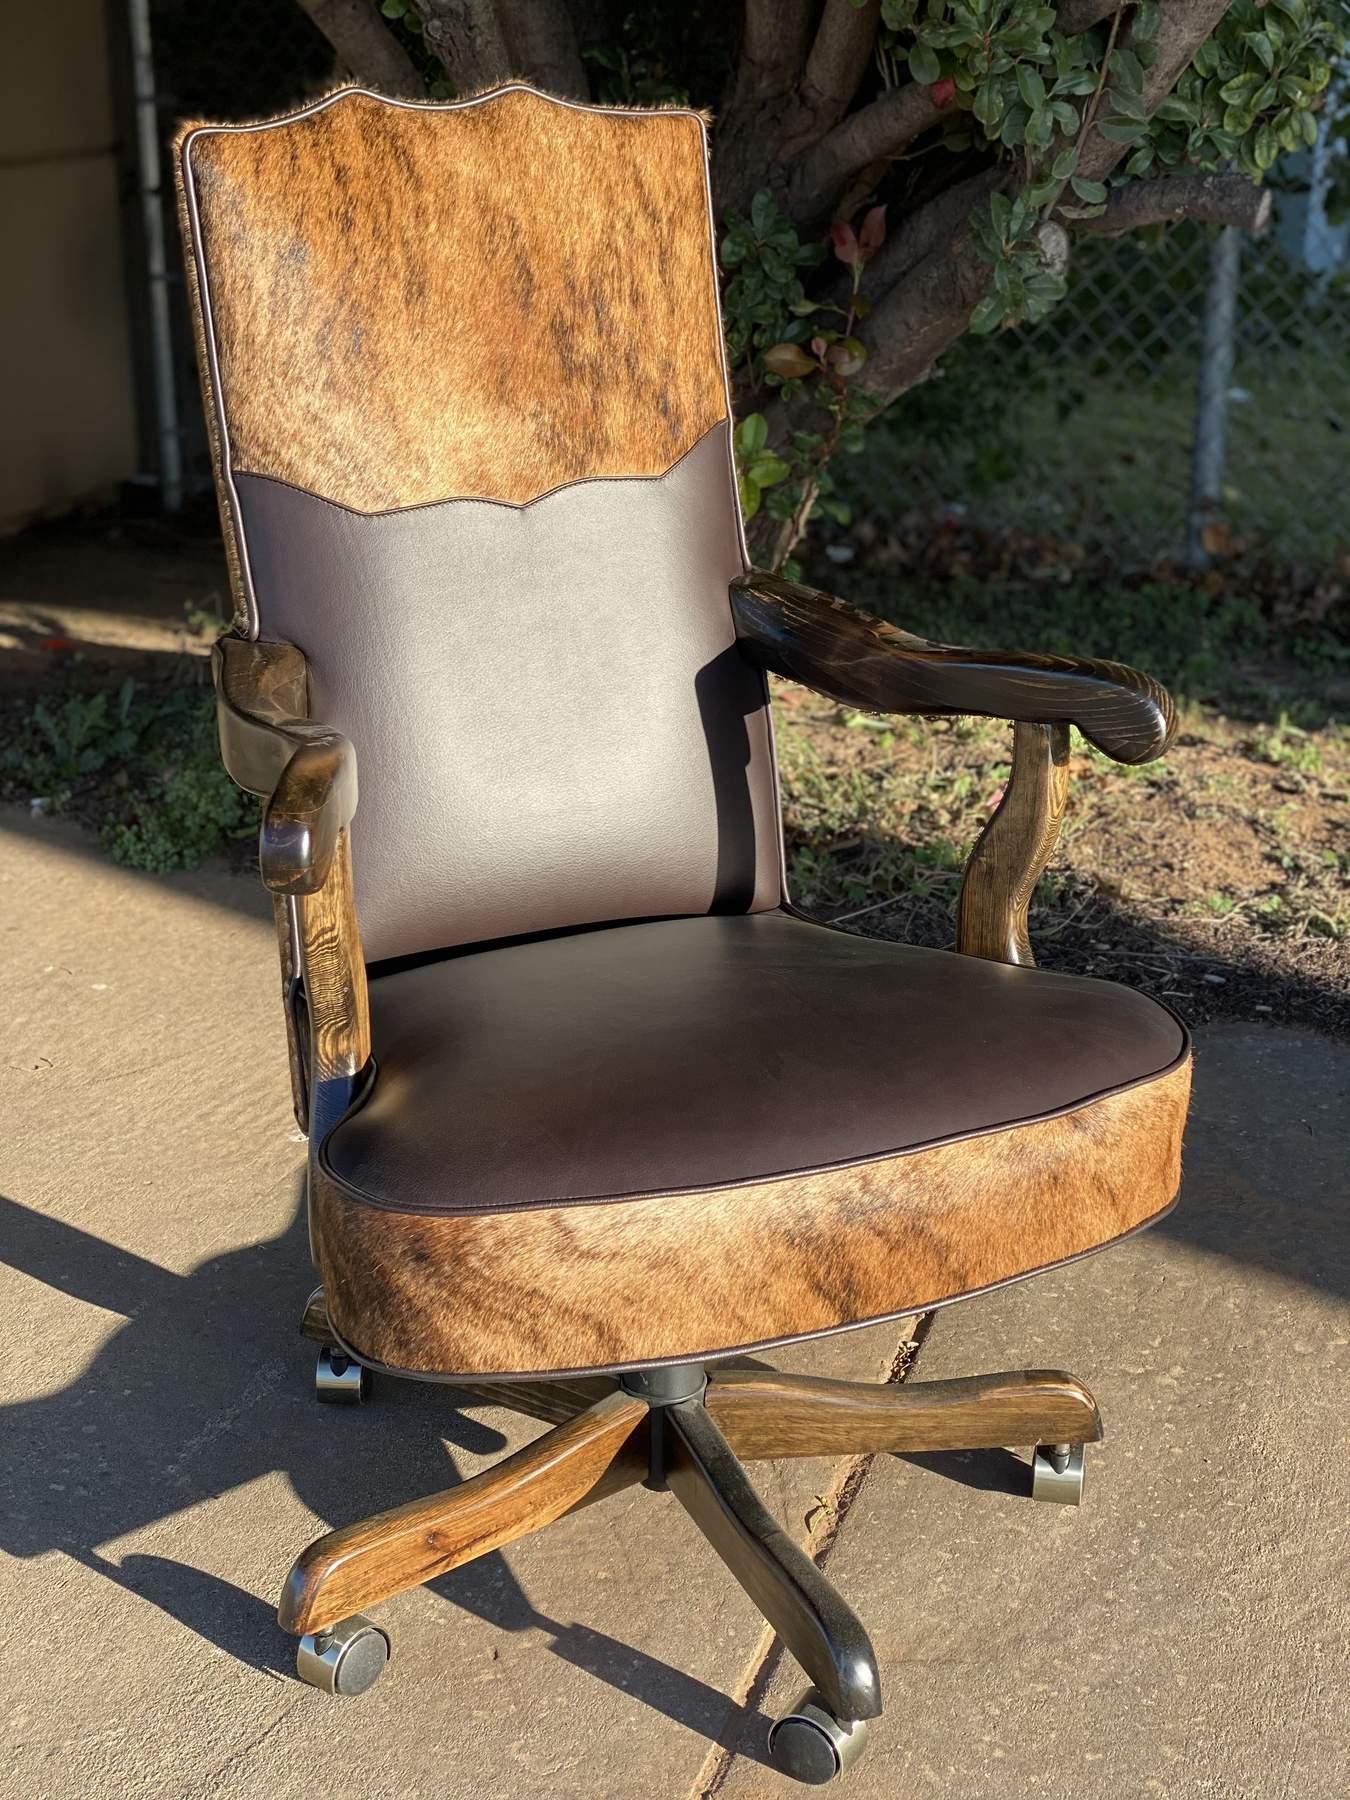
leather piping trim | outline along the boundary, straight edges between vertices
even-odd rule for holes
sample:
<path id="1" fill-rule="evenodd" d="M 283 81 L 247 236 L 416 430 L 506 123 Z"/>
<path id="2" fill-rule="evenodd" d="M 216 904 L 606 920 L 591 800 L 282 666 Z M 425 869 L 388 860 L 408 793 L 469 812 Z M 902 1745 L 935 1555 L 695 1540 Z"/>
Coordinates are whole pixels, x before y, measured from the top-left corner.
<path id="1" fill-rule="evenodd" d="M 438 1385 L 465 1383 L 528 1381 L 563 1381 L 586 1375 L 674 1367 L 702 1361 L 715 1363 L 855 1331 L 916 1315 L 931 1313 L 962 1302 L 991 1294 L 1042 1274 L 1067 1267 L 1127 1241 L 1166 1219 L 1175 1210 L 1181 1189 L 1168 1204 L 1115 1237 L 1067 1256 L 974 1289 L 852 1321 L 804 1332 L 758 1340 L 731 1347 L 720 1346 L 674 1358 L 656 1358 L 613 1364 L 595 1364 L 566 1369 L 484 1371 L 466 1370 L 449 1373 L 432 1373 L 384 1363 L 363 1353 L 337 1333 L 330 1319 L 328 1329 L 336 1346 L 359 1363 L 377 1373 Z"/>
<path id="2" fill-rule="evenodd" d="M 247 638 L 257 640 L 261 627 L 248 546 L 243 529 L 225 401 L 220 372 L 210 275 L 204 254 L 197 190 L 191 162 L 192 146 L 204 136 L 263 131 L 296 123 L 350 97 L 361 96 L 394 108 L 427 112 L 451 112 L 487 104 L 506 93 L 523 92 L 560 107 L 619 118 L 640 119 L 653 116 L 687 117 L 696 121 L 702 137 L 705 208 L 709 248 L 708 275 L 713 295 L 725 406 L 723 424 L 734 418 L 717 276 L 718 264 L 706 117 L 696 109 L 671 107 L 639 109 L 596 105 L 545 94 L 525 82 L 512 82 L 467 99 L 444 102 L 421 102 L 392 97 L 363 86 L 348 86 L 305 107 L 266 121 L 200 127 L 186 134 L 178 150 L 199 289 L 203 332 L 208 358 L 211 392 L 220 443 L 220 479 L 236 535 Z M 744 574 L 750 570 L 750 559 L 739 502 L 731 434 L 727 433 L 728 480 Z M 780 861 L 785 867 L 785 853 L 780 849 Z"/>
<path id="3" fill-rule="evenodd" d="M 349 506 L 298 484 L 253 470 L 236 469 L 236 478 L 264 482 L 283 488 L 359 520 L 379 520 L 445 508 L 483 505 L 523 513 L 550 500 L 561 493 L 578 488 L 621 484 L 648 485 L 664 482 L 717 433 L 727 431 L 731 421 L 725 417 L 716 422 L 664 470 L 654 475 L 613 475 L 583 476 L 561 483 L 523 502 L 514 502 L 490 496 L 448 495 L 437 500 L 369 511 Z"/>
<path id="4" fill-rule="evenodd" d="M 890 1161 L 953 1144 L 993 1136 L 1066 1116 L 1114 1096 L 1164 1078 L 1189 1062 L 1193 1050 L 1189 1030 L 1168 1008 L 1182 1035 L 1181 1051 L 1168 1065 L 1125 1082 L 1115 1084 L 1048 1110 L 857 1157 L 682 1188 L 666 1188 L 618 1194 L 508 1202 L 485 1206 L 421 1205 L 411 1202 L 396 1204 L 366 1194 L 334 1169 L 327 1155 L 330 1140 L 365 1104 L 375 1089 L 374 1074 L 363 1092 L 328 1132 L 314 1153 L 323 1174 L 348 1197 L 376 1209 L 405 1215 L 448 1218 L 506 1214 L 580 1206 L 625 1204 L 704 1193 L 718 1193 Z"/>

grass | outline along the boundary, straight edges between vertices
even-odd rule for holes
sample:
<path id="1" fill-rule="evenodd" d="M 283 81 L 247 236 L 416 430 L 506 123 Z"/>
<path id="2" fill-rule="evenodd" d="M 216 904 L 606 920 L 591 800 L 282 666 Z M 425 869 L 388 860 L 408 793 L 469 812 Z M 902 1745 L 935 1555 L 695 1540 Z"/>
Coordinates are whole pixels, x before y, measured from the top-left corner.
<path id="1" fill-rule="evenodd" d="M 999 422 L 1000 449 L 991 453 L 987 435 L 959 430 L 935 441 L 931 428 L 907 440 L 902 407 L 866 465 L 869 491 L 966 502 L 973 517 L 1088 542 L 1126 542 L 1146 552 L 1179 551 L 1185 532 L 1195 414 L 1195 361 L 1184 357 L 1153 367 L 1147 380 L 1077 370 L 1072 361 L 1056 361 L 1052 380 L 1028 371 L 1007 372 L 1017 395 L 1015 414 Z M 1290 356 L 1250 373 L 1238 367 L 1230 410 L 1221 512 L 1234 533 L 1253 542 L 1277 546 L 1282 555 L 1331 566 L 1345 553 L 1348 537 L 1344 505 L 1350 411 L 1350 373 L 1337 357 Z"/>
<path id="2" fill-rule="evenodd" d="M 258 803 L 234 787 L 218 762 L 211 692 L 200 681 L 201 661 L 185 657 L 170 682 L 143 686 L 127 679 L 117 690 L 76 688 L 34 700 L 8 701 L 0 713 L 0 798 L 25 800 L 40 813 L 71 815 L 94 830 L 114 861 L 158 874 L 195 866 L 207 856 L 256 831 Z"/>

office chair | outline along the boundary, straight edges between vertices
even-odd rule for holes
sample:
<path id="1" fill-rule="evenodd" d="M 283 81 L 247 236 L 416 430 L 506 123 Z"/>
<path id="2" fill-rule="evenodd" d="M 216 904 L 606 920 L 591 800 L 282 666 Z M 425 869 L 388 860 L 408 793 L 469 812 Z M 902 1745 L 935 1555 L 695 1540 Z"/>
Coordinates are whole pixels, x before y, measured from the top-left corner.
<path id="1" fill-rule="evenodd" d="M 275 902 L 296 1113 L 308 1135 L 309 1233 L 320 1285 L 305 1311 L 321 1397 L 360 1398 L 369 1370 L 439 1382 L 519 1408 L 550 1428 L 473 1480 L 320 1537 L 290 1570 L 279 1610 L 305 1680 L 339 1695 L 362 1692 L 384 1669 L 389 1639 L 363 1610 L 633 1483 L 672 1492 L 802 1665 L 811 1685 L 771 1731 L 771 1759 L 798 1780 L 820 1784 L 849 1766 L 881 1706 L 877 1665 L 863 1625 L 757 1498 L 742 1465 L 759 1458 L 1034 1445 L 1033 1492 L 1075 1503 L 1100 1416 L 1082 1382 L 1052 1370 L 878 1386 L 778 1373 L 760 1360 L 772 1348 L 946 1305 L 1114 1243 L 1167 1211 L 1177 1190 L 1190 1061 L 1185 1030 L 1163 1006 L 1118 986 L 1034 968 L 1026 912 L 1065 806 L 1070 725 L 1122 763 L 1161 755 L 1174 723 L 1165 693 L 1112 662 L 942 647 L 866 617 L 835 598 L 749 567 L 736 494 L 702 119 L 695 112 L 579 106 L 515 85 L 451 104 L 412 104 L 349 88 L 276 120 L 184 129 L 177 161 L 187 266 L 237 619 L 214 653 L 222 758 L 235 781 L 264 800 L 260 873 Z M 807 918 L 786 892 L 767 672 L 878 713 L 984 714 L 1014 721 L 1013 774 L 964 874 L 955 953 L 871 940 Z"/>

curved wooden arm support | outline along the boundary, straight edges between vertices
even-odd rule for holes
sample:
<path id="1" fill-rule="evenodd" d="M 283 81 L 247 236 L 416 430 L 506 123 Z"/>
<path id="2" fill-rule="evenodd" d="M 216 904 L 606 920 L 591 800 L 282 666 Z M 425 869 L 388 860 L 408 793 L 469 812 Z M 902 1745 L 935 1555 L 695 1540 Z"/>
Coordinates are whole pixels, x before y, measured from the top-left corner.
<path id="1" fill-rule="evenodd" d="M 317 1136 L 346 1107 L 371 1053 L 365 962 L 355 910 L 348 828 L 357 804 L 356 757 L 347 738 L 307 719 L 308 687 L 304 655 L 296 646 L 225 637 L 215 645 L 212 656 L 221 754 L 228 773 L 239 786 L 266 799 L 259 851 L 263 882 L 286 907 L 277 913 L 284 971 L 288 970 L 290 921 L 293 914 L 300 953 L 299 968 L 309 1020 L 308 1093 L 296 1092 L 296 1109 Z M 304 1074 L 292 1044 L 293 1077 Z M 294 1026 L 288 993 L 288 1029 Z"/>
<path id="2" fill-rule="evenodd" d="M 212 649 L 220 746 L 226 769 L 239 786 L 267 800 L 260 837 L 260 863 L 264 884 L 276 894 L 316 893 L 328 878 L 340 837 L 354 815 L 358 797 L 355 753 L 347 738 L 306 719 L 307 679 L 303 654 L 294 646 L 226 637 Z"/>
<path id="3" fill-rule="evenodd" d="M 1171 699 L 1157 682 L 1125 665 L 1090 659 L 959 648 L 935 644 L 875 619 L 831 595 L 755 570 L 731 583 L 732 610 L 741 647 L 762 667 L 859 708 L 889 713 L 979 715 L 1040 724 L 1074 723 L 1089 741 L 1118 763 L 1143 763 L 1163 755 L 1176 725 Z"/>
<path id="4" fill-rule="evenodd" d="M 1020 723 L 1015 726 L 1012 768 L 1000 804 L 975 843 L 965 869 L 957 907 L 957 948 L 960 952 L 1020 965 L 1034 965 L 1029 935 L 1029 907 L 1036 886 L 1054 851 L 1069 790 L 1069 727 Z"/>

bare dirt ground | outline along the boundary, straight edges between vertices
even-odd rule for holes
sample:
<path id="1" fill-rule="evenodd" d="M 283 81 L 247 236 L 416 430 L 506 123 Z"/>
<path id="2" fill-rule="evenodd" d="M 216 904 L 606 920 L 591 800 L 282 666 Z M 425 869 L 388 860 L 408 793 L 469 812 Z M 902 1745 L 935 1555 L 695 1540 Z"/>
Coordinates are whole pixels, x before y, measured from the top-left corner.
<path id="1" fill-rule="evenodd" d="M 1072 793 L 1059 849 L 1033 906 L 1033 940 L 1042 965 L 1120 980 L 1165 998 L 1193 1022 L 1224 1016 L 1350 1029 L 1350 734 L 1341 726 L 1309 730 L 1242 722 L 1209 707 L 1191 706 L 1167 760 L 1140 768 L 1120 768 L 1077 739 Z M 791 872 L 797 896 L 814 910 L 871 934 L 942 946 L 952 941 L 952 912 L 966 853 L 1000 796 L 1008 771 L 1010 729 L 988 720 L 885 721 L 861 717 L 799 689 L 780 686 L 775 693 Z"/>

